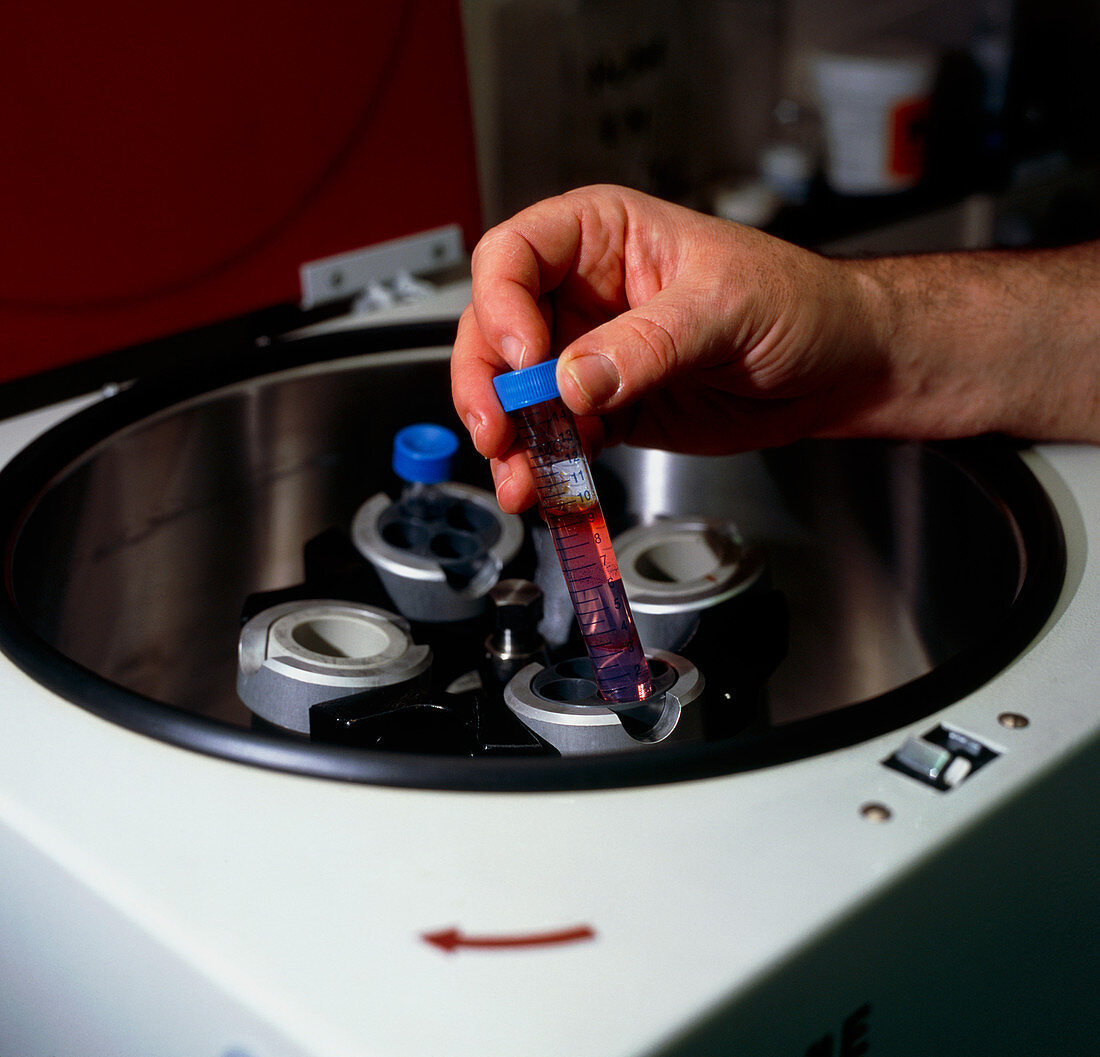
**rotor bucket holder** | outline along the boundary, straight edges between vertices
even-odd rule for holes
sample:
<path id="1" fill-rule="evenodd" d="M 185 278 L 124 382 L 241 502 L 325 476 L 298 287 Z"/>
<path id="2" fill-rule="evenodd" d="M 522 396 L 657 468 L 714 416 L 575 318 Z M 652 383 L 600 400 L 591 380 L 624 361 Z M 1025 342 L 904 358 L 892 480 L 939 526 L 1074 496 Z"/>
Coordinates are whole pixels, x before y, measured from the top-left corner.
<path id="1" fill-rule="evenodd" d="M 690 640 L 705 612 L 746 591 L 761 581 L 765 568 L 763 549 L 744 539 L 732 522 L 697 519 L 661 518 L 651 523 L 637 526 L 617 535 L 614 542 L 619 568 L 641 640 L 647 649 L 679 650 Z"/>
<path id="2" fill-rule="evenodd" d="M 433 657 L 429 646 L 413 644 L 408 623 L 400 617 L 375 607 L 332 600 L 289 601 L 262 611 L 245 624 L 239 635 L 238 695 L 255 715 L 279 728 L 309 735 L 311 706 L 373 690 L 418 686 L 427 681 Z"/>
<path id="3" fill-rule="evenodd" d="M 664 650 L 646 651 L 653 678 L 653 693 L 642 702 L 612 703 L 599 696 L 588 657 L 564 660 L 545 668 L 535 662 L 525 667 L 506 685 L 504 701 L 522 723 L 564 756 L 636 751 L 650 744 L 699 738 L 703 720 L 697 707 L 704 689 L 703 675 L 689 660 Z"/>
<path id="4" fill-rule="evenodd" d="M 431 503 L 418 502 L 413 496 L 395 501 L 382 492 L 363 503 L 352 522 L 351 535 L 356 548 L 375 568 L 394 606 L 409 620 L 431 622 L 454 622 L 478 616 L 486 609 L 488 591 L 499 581 L 503 567 L 515 557 L 523 541 L 522 519 L 501 512 L 494 496 L 482 489 L 455 482 L 434 484 Z"/>

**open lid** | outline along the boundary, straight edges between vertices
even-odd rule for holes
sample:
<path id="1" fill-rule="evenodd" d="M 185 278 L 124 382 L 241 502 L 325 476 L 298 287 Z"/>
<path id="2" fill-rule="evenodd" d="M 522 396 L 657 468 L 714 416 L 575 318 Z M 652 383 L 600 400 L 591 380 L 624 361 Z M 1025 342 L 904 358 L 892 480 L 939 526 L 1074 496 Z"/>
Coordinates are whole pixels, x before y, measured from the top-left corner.
<path id="1" fill-rule="evenodd" d="M 0 185 L 5 217 L 0 245 L 0 381 L 27 375 L 113 349 L 298 299 L 298 266 L 311 260 L 450 223 L 462 224 L 468 243 L 477 237 L 480 217 L 458 0 L 413 0 L 384 4 L 319 4 L 296 0 L 257 0 L 229 5 L 212 0 L 157 4 L 110 0 L 95 5 L 59 0 L 49 5 L 18 5 L 7 14 L 0 50 L 6 90 L 0 94 L 0 129 L 5 143 Z"/>

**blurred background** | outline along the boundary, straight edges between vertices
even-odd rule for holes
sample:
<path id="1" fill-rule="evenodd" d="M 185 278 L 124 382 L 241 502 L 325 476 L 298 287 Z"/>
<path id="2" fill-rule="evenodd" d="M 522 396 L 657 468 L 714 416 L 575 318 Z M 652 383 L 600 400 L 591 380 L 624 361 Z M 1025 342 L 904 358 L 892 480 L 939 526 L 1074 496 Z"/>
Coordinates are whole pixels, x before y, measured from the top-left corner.
<path id="1" fill-rule="evenodd" d="M 918 251 L 962 247 L 1052 245 L 1100 237 L 1100 5 L 1094 0 L 471 0 L 238 0 L 172 0 L 153 5 L 137 0 L 7 5 L 0 34 L 0 204 L 0 381 L 30 377 L 104 353 L 230 321 L 246 339 L 299 326 L 300 266 L 452 223 L 469 249 L 487 227 L 541 197 L 598 180 L 626 184 L 833 253 Z M 164 345 L 134 358 L 147 366 L 174 353 Z"/>
<path id="2" fill-rule="evenodd" d="M 960 246 L 1051 244 L 1090 238 L 1100 233 L 1100 135 L 1100 6 L 1092 0 L 571 0 L 463 0 L 462 9 L 475 126 L 482 213 L 487 226 L 546 194 L 593 181 L 623 183 L 772 230 L 795 241 L 838 251 L 933 249 Z M 874 137 L 876 104 L 886 119 L 921 97 L 909 133 L 919 139 L 917 155 L 902 159 L 903 179 L 855 182 L 828 173 L 843 153 L 860 150 L 845 133 Z M 888 86 L 890 56 L 924 69 L 926 83 Z"/>

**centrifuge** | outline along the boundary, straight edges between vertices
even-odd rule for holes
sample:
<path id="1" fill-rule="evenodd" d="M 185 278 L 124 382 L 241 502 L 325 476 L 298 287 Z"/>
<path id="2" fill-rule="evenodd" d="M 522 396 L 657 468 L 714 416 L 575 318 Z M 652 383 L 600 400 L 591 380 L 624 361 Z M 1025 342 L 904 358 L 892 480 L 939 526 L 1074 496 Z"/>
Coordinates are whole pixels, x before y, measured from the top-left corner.
<path id="1" fill-rule="evenodd" d="M 312 256 L 242 233 L 240 251 L 167 291 L 155 334 L 148 291 L 63 308 L 42 300 L 34 333 L 63 361 L 128 344 L 73 371 L 35 373 L 8 385 L 0 438 L 0 730 L 0 1054 L 246 1057 L 777 1055 L 1092 1053 L 1096 1034 L 1100 727 L 1096 638 L 1100 614 L 1100 455 L 1091 446 L 1021 445 L 996 437 L 933 444 L 821 441 L 715 459 L 612 448 L 592 466 L 622 579 L 653 674 L 653 708 L 619 711 L 601 703 L 546 529 L 534 515 L 505 516 L 450 404 L 447 366 L 457 313 L 470 293 L 460 267 L 472 185 L 455 180 L 450 200 L 371 209 L 361 255 L 321 237 Z M 295 266 L 297 310 L 264 311 L 252 254 L 274 247 Z M 184 310 L 206 283 L 239 312 L 225 327 Z M 394 450 L 407 428 L 420 427 L 412 457 Z M 386 108 L 360 112 L 361 132 Z M 150 278 L 134 260 L 118 274 Z"/>

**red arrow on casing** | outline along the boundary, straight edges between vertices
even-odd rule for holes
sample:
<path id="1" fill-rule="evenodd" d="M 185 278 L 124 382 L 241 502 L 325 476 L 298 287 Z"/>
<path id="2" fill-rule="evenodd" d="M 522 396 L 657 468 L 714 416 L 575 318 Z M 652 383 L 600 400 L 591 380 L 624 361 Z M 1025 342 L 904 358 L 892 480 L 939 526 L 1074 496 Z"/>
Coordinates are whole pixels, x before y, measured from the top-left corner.
<path id="1" fill-rule="evenodd" d="M 584 925 L 564 929 L 533 934 L 506 936 L 466 936 L 459 929 L 454 927 L 436 932 L 423 934 L 421 938 L 427 942 L 449 953 L 461 948 L 502 949 L 563 944 L 592 939 L 596 934 L 592 927 Z"/>

